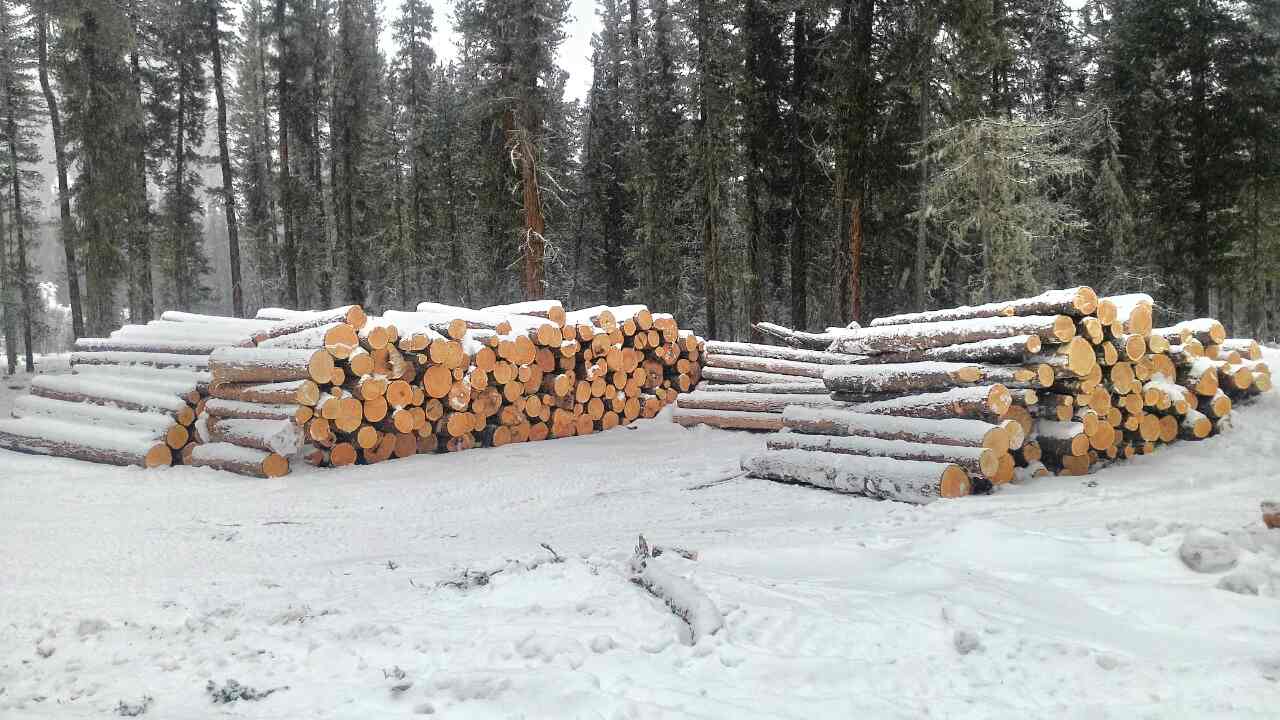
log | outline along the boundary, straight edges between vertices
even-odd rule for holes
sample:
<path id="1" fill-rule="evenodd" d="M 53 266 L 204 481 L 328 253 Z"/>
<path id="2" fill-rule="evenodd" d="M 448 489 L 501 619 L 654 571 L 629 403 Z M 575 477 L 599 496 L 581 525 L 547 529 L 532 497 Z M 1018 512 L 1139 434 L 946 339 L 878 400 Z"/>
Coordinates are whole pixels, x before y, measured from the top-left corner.
<path id="1" fill-rule="evenodd" d="M 86 365 L 131 366 L 143 366 L 160 369 L 169 368 L 181 368 L 198 371 L 209 371 L 209 356 L 184 354 L 123 351 L 107 351 L 105 352 L 71 352 L 70 364 L 73 368 Z"/>
<path id="2" fill-rule="evenodd" d="M 1043 342 L 1038 335 L 1019 335 L 1011 337 L 990 339 L 971 343 L 961 343 L 944 347 L 910 351 L 893 352 L 865 357 L 854 361 L 858 364 L 881 364 L 929 361 L 959 362 L 1010 363 L 1022 363 L 1027 358 L 1041 351 Z"/>
<path id="3" fill-rule="evenodd" d="M 313 380 L 305 379 L 270 383 L 221 383 L 212 385 L 209 389 L 210 397 L 244 402 L 274 404 L 292 404 L 313 405 L 319 400 L 319 387 Z"/>
<path id="4" fill-rule="evenodd" d="M 959 465 L 970 473 L 979 474 L 991 478 L 997 473 L 1001 454 L 989 448 L 930 444 L 856 436 L 826 436 L 784 432 L 771 435 L 766 438 L 766 444 L 769 450 L 794 449 L 866 456 L 949 463 Z"/>
<path id="5" fill-rule="evenodd" d="M 795 361 L 801 362 L 834 365 L 850 364 L 851 360 L 850 356 L 844 354 L 779 346 L 751 343 L 718 341 L 710 340 L 705 343 L 705 352 L 712 355 L 732 355 Z"/>
<path id="6" fill-rule="evenodd" d="M 150 321 L 148 325 L 155 322 L 178 323 L 208 326 L 221 329 L 234 328 L 247 330 L 250 334 L 255 331 L 272 327 L 278 323 L 274 320 L 237 318 L 222 316 L 201 314 L 178 311 L 164 311 L 159 321 Z"/>
<path id="7" fill-rule="evenodd" d="M 480 312 L 494 313 L 504 315 L 524 315 L 549 319 L 562 327 L 566 324 L 566 312 L 558 300 L 533 300 L 528 301 L 482 308 Z"/>
<path id="8" fill-rule="evenodd" d="M 875 498 L 922 504 L 930 502 L 939 497 L 948 498 L 969 495 L 970 481 L 963 469 L 954 464 L 847 455 L 801 450 L 778 450 L 763 453 L 743 459 L 742 468 L 755 477 L 785 482 L 800 483 L 837 491 L 857 494 Z"/>
<path id="9" fill-rule="evenodd" d="M 749 412 L 738 412 L 726 410 L 688 410 L 677 407 L 672 414 L 673 421 L 685 427 L 691 427 L 701 424 L 726 429 L 759 430 L 776 431 L 781 429 L 783 425 L 782 415 L 777 413 Z"/>
<path id="10" fill-rule="evenodd" d="M 723 368 L 707 367 L 702 370 L 702 377 L 707 380 L 724 383 L 783 383 L 813 385 L 820 387 L 825 387 L 820 379 L 799 376 Z"/>
<path id="11" fill-rule="evenodd" d="M 228 443 L 215 443 L 198 444 L 191 450 L 189 462 L 192 466 L 207 467 L 260 478 L 282 477 L 290 472 L 288 460 L 277 454 L 253 448 L 242 447 Z M 337 446 L 330 453 L 337 453 Z"/>
<path id="12" fill-rule="evenodd" d="M 809 394 L 826 395 L 828 391 L 825 385 L 814 383 L 724 383 L 702 382 L 697 385 L 697 390 L 707 392 L 743 392 L 777 394 L 783 393 L 792 394 Z"/>
<path id="13" fill-rule="evenodd" d="M 262 308 L 257 313 L 257 318 L 277 320 L 276 323 L 255 333 L 255 339 L 259 344 L 266 340 L 334 323 L 345 323 L 357 330 L 363 327 L 368 317 L 360 305 L 349 305 L 331 309 L 316 311 L 300 311 L 277 308 Z"/>
<path id="14" fill-rule="evenodd" d="M 1090 448 L 1090 441 L 1082 423 L 1072 422 L 1042 421 L 1039 425 L 1036 441 L 1044 453 L 1054 456 L 1086 456 Z"/>
<path id="15" fill-rule="evenodd" d="M 708 353 L 704 358 L 707 367 L 730 369 L 813 378 L 823 378 L 825 370 L 834 366 L 824 364 L 803 362 L 765 357 L 755 357 L 740 355 L 721 355 Z"/>
<path id="16" fill-rule="evenodd" d="M 940 419 L 945 418 L 966 418 L 988 420 L 998 419 L 1007 411 L 1013 401 L 1010 391 L 1002 385 L 996 385 L 959 388 L 943 392 L 928 393 L 863 404 L 853 408 L 859 412 L 871 414 Z"/>
<path id="17" fill-rule="evenodd" d="M 1255 361 L 1262 359 L 1262 352 L 1260 344 L 1254 339 L 1229 338 L 1222 341 L 1220 344 L 1223 349 L 1240 353 L 1243 358 Z"/>
<path id="18" fill-rule="evenodd" d="M 293 422 L 299 406 L 291 404 L 270 404 L 211 398 L 204 405 L 204 412 L 215 418 L 271 420 Z"/>
<path id="19" fill-rule="evenodd" d="M 852 333 L 854 330 L 844 330 L 821 333 L 811 333 L 792 329 L 766 322 L 757 322 L 752 325 L 760 333 L 774 337 L 793 347 L 806 349 L 826 351 L 835 341 Z"/>
<path id="20" fill-rule="evenodd" d="M 73 421 L 44 418 L 25 417 L 18 419 L 0 419 L 0 448 L 23 453 L 55 456 L 116 465 L 132 465 L 148 468 L 168 466 L 173 462 L 173 450 L 162 440 L 158 440 L 146 431 L 136 432 L 117 428 L 107 429 Z"/>
<path id="21" fill-rule="evenodd" d="M 217 348 L 227 343 L 205 340 L 170 340 L 146 338 L 135 339 L 131 338 L 80 338 L 74 342 L 74 351 L 90 353 L 115 352 L 146 353 L 188 355 L 207 355 Z"/>
<path id="22" fill-rule="evenodd" d="M 140 434 L 165 442 L 170 448 L 179 449 L 185 445 L 189 437 L 189 431 L 170 414 L 129 410 L 87 403 L 58 400 L 32 395 L 15 398 L 11 411 L 13 418 L 45 418 L 109 428 Z"/>
<path id="23" fill-rule="evenodd" d="M 780 413 L 789 405 L 798 405 L 808 407 L 842 408 L 850 407 L 849 403 L 838 401 L 826 396 L 782 393 L 776 394 L 695 391 L 680 396 L 676 402 L 678 408 L 690 410 L 728 410 L 754 412 Z"/>
<path id="24" fill-rule="evenodd" d="M 303 435 L 300 428 L 290 420 L 252 419 L 229 418 L 212 416 L 206 425 L 210 440 L 215 443 L 229 443 L 243 447 L 254 448 L 287 457 L 294 455 L 300 450 L 303 442 Z"/>
<path id="25" fill-rule="evenodd" d="M 244 348 L 218 348 L 209 357 L 210 372 L 215 382 L 271 382 L 310 379 L 319 384 L 330 384 L 335 366 L 333 356 L 324 350 Z"/>
<path id="26" fill-rule="evenodd" d="M 1198 440 L 1209 436 L 1213 429 L 1213 422 L 1208 416 L 1192 408 L 1183 416 L 1179 424 L 1179 437 L 1191 440 Z"/>
<path id="27" fill-rule="evenodd" d="M 871 355 L 908 350 L 918 350 L 1023 335 L 1036 335 L 1049 342 L 1066 342 L 1075 337 L 1076 329 L 1074 321 L 1068 315 L 1044 316 L 987 317 L 972 319 L 875 327 L 849 331 L 849 335 L 837 339 L 830 347 L 831 351 L 862 355 Z"/>
<path id="28" fill-rule="evenodd" d="M 1202 318 L 1180 322 L 1173 327 L 1180 332 L 1187 331 L 1203 345 L 1219 345 L 1227 339 L 1225 328 L 1218 320 L 1210 318 Z M 1171 343 L 1178 342 L 1171 338 L 1166 337 Z"/>
<path id="29" fill-rule="evenodd" d="M 134 384 L 121 383 L 106 377 L 70 375 L 38 375 L 31 380 L 30 390 L 32 395 L 56 400 L 99 405 L 109 405 L 128 410 L 164 413 L 186 425 L 194 421 L 194 414 L 190 405 L 185 398 L 163 390 L 151 391 L 141 388 Z"/>
<path id="30" fill-rule="evenodd" d="M 1154 301 L 1151 296 L 1144 293 L 1134 293 L 1107 297 L 1106 299 L 1116 310 L 1115 320 L 1121 323 L 1124 332 L 1130 334 L 1146 335 L 1151 333 L 1153 316 Z"/>
<path id="31" fill-rule="evenodd" d="M 990 448 L 1000 454 L 1010 450 L 1008 431 L 1002 426 L 976 420 L 958 419 L 927 419 L 873 415 L 845 410 L 818 409 L 790 406 L 782 414 L 783 425 L 794 432 L 811 434 L 870 437 L 888 440 L 899 440 L 927 444 Z"/>
<path id="32" fill-rule="evenodd" d="M 327 349 L 335 359 L 346 359 L 359 347 L 360 339 L 356 329 L 350 324 L 343 322 L 333 322 L 266 339 L 258 343 L 258 347 L 265 348 L 310 349 Z"/>
<path id="33" fill-rule="evenodd" d="M 1091 314 L 1095 311 L 1098 300 L 1096 293 L 1090 288 L 1082 286 L 1075 288 L 1048 291 L 1033 297 L 989 303 L 980 305 L 886 316 L 872 320 L 870 326 L 875 327 L 997 317 L 1041 315 L 1068 315 L 1077 317 Z"/>
<path id="34" fill-rule="evenodd" d="M 979 381 L 982 377 L 981 367 L 972 364 L 933 362 L 920 362 L 894 365 L 844 366 L 830 366 L 821 376 L 826 387 L 831 390 L 858 394 L 903 393 L 965 386 Z"/>

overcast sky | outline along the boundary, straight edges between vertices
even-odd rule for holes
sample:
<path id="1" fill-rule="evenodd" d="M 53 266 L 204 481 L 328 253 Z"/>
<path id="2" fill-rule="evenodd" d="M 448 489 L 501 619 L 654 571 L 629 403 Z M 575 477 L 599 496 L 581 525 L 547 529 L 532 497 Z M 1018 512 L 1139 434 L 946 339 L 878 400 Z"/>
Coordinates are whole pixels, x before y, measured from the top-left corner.
<path id="1" fill-rule="evenodd" d="M 595 13 L 595 0 L 570 0 L 570 20 L 566 28 L 567 38 L 560 47 L 558 63 L 570 74 L 566 91 L 569 96 L 579 99 L 585 98 L 591 82 L 590 40 L 598 25 L 598 19 Z M 433 38 L 433 48 L 440 59 L 456 57 L 455 36 L 452 28 L 453 0 L 429 0 L 433 7 L 435 32 Z M 399 16 L 401 0 L 384 0 L 386 28 L 384 34 L 384 49 L 390 52 L 394 47 L 389 38 L 390 24 Z"/>

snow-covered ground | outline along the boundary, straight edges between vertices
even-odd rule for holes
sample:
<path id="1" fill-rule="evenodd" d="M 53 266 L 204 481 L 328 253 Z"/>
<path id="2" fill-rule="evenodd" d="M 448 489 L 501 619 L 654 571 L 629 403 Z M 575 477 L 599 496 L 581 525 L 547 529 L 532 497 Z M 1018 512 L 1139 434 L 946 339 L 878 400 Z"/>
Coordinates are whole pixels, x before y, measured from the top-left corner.
<path id="1" fill-rule="evenodd" d="M 1044 478 L 989 495 L 912 507 L 739 477 L 738 456 L 762 447 L 762 437 L 654 421 L 593 436 L 258 480 L 193 468 L 141 471 L 0 452 L 0 719 L 104 717 L 145 710 L 145 718 L 388 718 L 423 714 L 454 718 L 1107 718 L 1275 718 L 1280 704 L 1280 542 L 1261 528 L 1259 500 L 1280 497 L 1280 392 L 1239 411 L 1234 430 L 1205 442 L 1184 444 L 1081 478 Z M 697 550 L 696 561 L 663 555 L 664 567 L 694 581 L 724 614 L 724 630 L 689 647 L 676 617 L 629 579 L 628 560 L 640 532 L 652 543 Z M 1242 550 L 1235 571 L 1203 574 L 1189 570 L 1177 553 L 1185 533 L 1200 526 L 1228 533 Z M 206 687 L 231 679 L 271 696 L 216 705 Z M 464 571 L 502 569 L 489 584 L 464 590 L 441 585 Z M 1227 576 L 1260 594 L 1240 594 L 1215 587 Z M 525 567 L 550 557 L 543 542 L 568 559 Z"/>

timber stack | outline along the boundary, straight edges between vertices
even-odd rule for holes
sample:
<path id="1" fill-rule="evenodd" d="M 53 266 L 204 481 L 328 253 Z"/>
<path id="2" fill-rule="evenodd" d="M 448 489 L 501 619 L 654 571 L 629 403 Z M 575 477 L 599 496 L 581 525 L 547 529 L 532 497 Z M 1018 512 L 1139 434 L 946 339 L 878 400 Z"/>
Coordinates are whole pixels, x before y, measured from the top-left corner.
<path id="1" fill-rule="evenodd" d="M 744 468 L 762 477 L 914 502 L 981 492 L 1009 481 L 1050 474 L 1081 476 L 1104 464 L 1152 452 L 1179 439 L 1202 440 L 1228 426 L 1231 407 L 1271 388 L 1270 371 L 1255 340 L 1228 339 L 1221 323 L 1212 319 L 1189 320 L 1164 328 L 1154 328 L 1154 302 L 1145 293 L 1099 298 L 1091 288 L 1077 287 L 1016 300 L 879 318 L 866 327 L 829 328 L 823 333 L 806 333 L 762 322 L 756 329 L 787 344 L 783 346 L 708 341 L 703 386 L 680 399 L 673 419 L 683 424 L 772 431 L 766 453 L 744 460 Z"/>
<path id="2" fill-rule="evenodd" d="M 699 381 L 704 341 L 678 326 L 674 318 L 639 305 L 566 311 L 557 301 L 537 301 L 477 310 L 422 302 L 414 312 L 389 311 L 382 317 L 368 317 L 359 305 L 310 312 L 267 307 L 252 320 L 171 312 L 146 325 L 126 325 L 108 338 L 79 339 L 72 357 L 74 375 L 37 377 L 30 396 L 15 403 L 14 420 L 0 421 L 0 448 L 146 467 L 180 464 L 202 465 L 260 477 L 284 476 L 294 460 L 320 466 L 367 464 L 410 455 L 588 434 L 654 415 Z"/>

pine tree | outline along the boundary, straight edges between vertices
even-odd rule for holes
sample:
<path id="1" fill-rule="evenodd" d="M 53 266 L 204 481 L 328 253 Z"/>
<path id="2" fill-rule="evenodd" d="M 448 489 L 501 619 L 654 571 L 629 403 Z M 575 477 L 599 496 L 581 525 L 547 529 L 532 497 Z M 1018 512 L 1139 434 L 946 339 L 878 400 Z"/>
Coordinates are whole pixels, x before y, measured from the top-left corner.
<path id="1" fill-rule="evenodd" d="M 640 149 L 643 166 L 637 168 L 635 185 L 637 226 L 637 239 L 631 255 L 632 275 L 638 280 L 634 295 L 651 304 L 678 312 L 683 303 L 684 266 L 679 239 L 686 231 L 681 202 L 686 192 L 686 143 L 683 133 L 682 99 L 676 75 L 679 61 L 676 48 L 682 43 L 675 18 L 666 0 L 653 0 L 651 42 L 648 49 L 643 77 Z"/>
<path id="2" fill-rule="evenodd" d="M 724 273 L 722 250 L 728 235 L 728 186 L 732 150 L 731 135 L 733 98 L 729 91 L 736 61 L 726 26 L 730 18 L 729 7 L 720 0 L 696 0 L 692 20 L 697 47 L 694 69 L 697 104 L 696 137 L 693 152 L 691 184 L 697 197 L 697 212 L 702 265 L 702 296 L 705 309 L 705 329 L 708 337 L 718 337 L 722 327 L 721 314 Z M 803 121 L 797 119 L 792 136 L 793 153 L 804 153 L 797 140 L 806 133 Z M 793 301 L 793 323 L 803 327 L 806 318 L 802 305 L 798 311 Z M 803 94 L 797 93 L 796 114 L 805 113 Z M 804 266 L 793 251 L 793 295 L 795 291 L 795 263 Z M 805 247 L 802 240 L 792 247 Z"/>
<path id="3" fill-rule="evenodd" d="M 345 271 L 343 299 L 351 303 L 366 303 L 368 298 L 366 267 L 379 250 L 372 241 L 378 236 L 385 218 L 377 210 L 380 179 L 375 174 L 386 169 L 378 167 L 371 149 L 381 140 L 383 66 L 378 47 L 378 23 L 375 4 L 362 0 L 339 0 L 337 11 L 337 37 L 334 61 L 334 79 L 330 114 L 331 150 L 331 186 L 334 197 L 335 230 L 343 253 L 342 267 Z"/>
<path id="4" fill-rule="evenodd" d="M 626 184 L 629 176 L 628 153 L 631 140 L 625 93 L 627 52 L 622 8 L 618 0 L 602 0 L 598 12 L 602 27 L 593 38 L 593 78 L 587 101 L 587 115 L 583 146 L 583 173 L 586 203 L 583 212 L 591 217 L 583 219 L 587 237 L 597 241 L 580 250 L 579 270 L 575 277 L 582 285 L 574 284 L 574 300 L 578 305 L 598 299 L 609 304 L 620 304 L 626 289 L 635 286 L 626 257 L 627 239 L 633 235 Z"/>
<path id="5" fill-rule="evenodd" d="M 414 290 L 421 296 L 426 297 L 439 280 L 439 268 L 442 262 L 432 246 L 432 192 L 433 154 L 437 149 L 430 141 L 437 108 L 432 106 L 435 54 L 430 44 L 433 31 L 433 12 L 430 4 L 422 0 L 407 0 L 401 5 L 400 15 L 393 24 L 393 35 L 399 48 L 394 64 L 400 103 L 404 106 L 407 177 L 407 210 L 406 231 L 410 239 L 411 258 L 415 272 Z"/>
<path id="6" fill-rule="evenodd" d="M 200 150 L 205 134 L 208 88 L 203 68 L 207 43 L 207 12 L 203 0 L 183 0 L 167 7 L 156 20 L 156 47 L 158 66 L 153 74 L 148 109 L 151 121 L 156 185 L 161 189 L 162 202 L 160 230 L 165 257 L 163 263 L 170 286 L 171 307 L 182 310 L 191 310 L 209 295 L 203 279 L 209 269 L 209 261 L 203 245 L 203 205 L 200 199 Z"/>
<path id="7" fill-rule="evenodd" d="M 137 229 L 137 220 L 130 212 L 137 207 L 126 182 L 122 189 L 121 179 L 133 177 L 136 159 L 126 150 L 137 137 L 137 117 L 127 104 L 118 101 L 133 93 L 130 71 L 124 60 L 131 40 L 132 29 L 128 18 L 114 4 L 85 0 L 70 0 L 59 4 L 59 24 L 62 29 L 57 73 L 65 94 L 67 146 L 76 156 L 78 174 L 75 186 L 75 209 L 79 216 L 85 272 L 85 332 L 92 336 L 104 336 L 118 324 L 119 314 L 114 294 L 124 267 L 119 238 L 129 238 Z"/>

